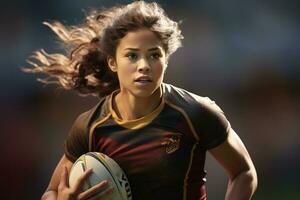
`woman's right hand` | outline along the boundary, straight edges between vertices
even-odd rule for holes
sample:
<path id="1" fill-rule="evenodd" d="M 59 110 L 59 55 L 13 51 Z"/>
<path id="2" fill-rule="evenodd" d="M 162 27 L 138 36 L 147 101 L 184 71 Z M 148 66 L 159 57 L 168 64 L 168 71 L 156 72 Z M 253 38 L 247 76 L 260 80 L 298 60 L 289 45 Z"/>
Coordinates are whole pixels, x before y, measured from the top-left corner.
<path id="1" fill-rule="evenodd" d="M 92 169 L 87 170 L 77 179 L 75 184 L 71 187 L 69 186 L 68 181 L 68 171 L 66 167 L 64 167 L 60 180 L 58 187 L 57 196 L 57 200 L 87 200 L 85 199 L 94 200 L 100 200 L 105 196 L 109 194 L 113 191 L 113 188 L 108 188 L 108 182 L 105 180 L 92 187 L 85 191 L 82 190 L 85 181 L 88 176 L 92 174 Z"/>

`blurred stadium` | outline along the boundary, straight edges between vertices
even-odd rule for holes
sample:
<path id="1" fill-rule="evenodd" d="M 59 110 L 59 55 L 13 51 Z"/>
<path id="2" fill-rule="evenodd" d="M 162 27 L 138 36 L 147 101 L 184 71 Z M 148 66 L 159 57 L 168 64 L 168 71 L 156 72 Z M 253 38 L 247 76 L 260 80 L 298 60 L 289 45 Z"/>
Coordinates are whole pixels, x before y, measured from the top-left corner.
<path id="1" fill-rule="evenodd" d="M 245 1 L 231 0 L 224 1 L 208 0 L 193 1 L 189 0 L 157 0 L 165 8 L 170 17 L 182 23 L 181 27 L 184 35 L 184 47 L 179 49 L 170 59 L 165 81 L 187 89 L 202 96 L 207 96 L 216 101 L 225 112 L 233 127 L 243 140 L 249 151 L 257 168 L 259 184 L 254 200 L 300 199 L 300 155 L 300 55 L 300 23 L 299 1 L 269 0 Z M 1 122 L 0 126 L 2 162 L 1 167 L 0 198 L 8 200 L 26 199 L 39 199 L 47 185 L 56 163 L 63 153 L 63 145 L 64 139 L 76 116 L 96 103 L 97 99 L 93 97 L 79 97 L 73 92 L 66 92 L 51 86 L 44 86 L 36 81 L 37 76 L 21 72 L 21 67 L 28 66 L 25 60 L 35 51 L 42 48 L 51 53 L 61 51 L 54 34 L 41 22 L 58 20 L 69 25 L 74 25 L 82 22 L 85 13 L 91 8 L 109 7 L 118 3 L 127 3 L 131 1 L 91 0 L 63 0 L 59 1 L 19 0 L 3 0 L 0 9 L 0 40 Z M 207 170 L 208 174 L 207 190 L 209 200 L 221 200 L 226 192 L 227 181 L 224 171 L 208 154 Z"/>

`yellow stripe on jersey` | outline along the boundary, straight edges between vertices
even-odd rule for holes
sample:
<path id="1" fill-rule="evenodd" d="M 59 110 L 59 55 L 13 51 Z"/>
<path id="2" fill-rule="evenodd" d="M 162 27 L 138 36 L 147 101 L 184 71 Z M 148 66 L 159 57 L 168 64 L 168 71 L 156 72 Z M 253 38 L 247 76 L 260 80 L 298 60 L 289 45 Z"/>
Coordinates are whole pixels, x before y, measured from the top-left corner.
<path id="1" fill-rule="evenodd" d="M 100 120 L 95 122 L 91 127 L 89 133 L 89 150 L 90 152 L 93 151 L 93 143 L 92 145 L 93 138 L 93 134 L 96 127 L 106 121 L 111 115 L 110 112 L 109 114 Z"/>
<path id="2" fill-rule="evenodd" d="M 111 106 L 111 110 L 112 116 L 113 117 L 116 123 L 128 129 L 134 130 L 135 129 L 139 129 L 146 126 L 152 122 L 160 113 L 163 110 L 164 106 L 164 100 L 162 97 L 162 100 L 158 107 L 153 111 L 149 114 L 141 118 L 136 119 L 132 120 L 126 120 L 120 119 L 112 108 Z M 112 105 L 112 102 L 111 103 Z"/>
<path id="3" fill-rule="evenodd" d="M 187 194 L 188 178 L 193 161 L 194 157 L 194 151 L 198 143 L 195 143 L 191 151 L 189 161 L 188 168 L 186 172 L 185 179 L 184 177 L 183 192 L 183 200 L 186 200 L 187 198 Z M 181 108 L 169 102 L 167 102 L 165 103 L 181 113 L 184 117 L 186 120 L 197 142 L 198 140 L 199 142 L 199 136 L 198 136 L 192 123 L 186 112 Z"/>
<path id="4" fill-rule="evenodd" d="M 161 101 L 158 107 L 150 113 L 143 117 L 137 119 L 131 120 L 124 120 L 120 118 L 114 110 L 112 105 L 113 105 L 113 96 L 121 90 L 116 90 L 110 95 L 109 106 L 110 111 L 113 118 L 115 122 L 121 126 L 125 127 L 125 128 L 133 130 L 142 128 L 146 126 L 152 122 L 160 113 L 163 110 L 165 102 L 164 100 L 163 93 L 162 96 Z"/>

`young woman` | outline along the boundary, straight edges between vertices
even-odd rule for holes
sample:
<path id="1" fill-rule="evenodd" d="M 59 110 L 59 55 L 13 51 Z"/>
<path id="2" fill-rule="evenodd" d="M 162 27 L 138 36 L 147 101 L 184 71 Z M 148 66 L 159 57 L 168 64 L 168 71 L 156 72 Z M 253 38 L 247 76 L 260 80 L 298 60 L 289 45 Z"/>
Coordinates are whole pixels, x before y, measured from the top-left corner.
<path id="1" fill-rule="evenodd" d="M 176 51 L 181 45 L 182 36 L 177 23 L 168 18 L 162 8 L 157 3 L 146 3 L 140 0 L 124 6 L 115 7 L 99 12 L 91 12 L 82 26 L 68 28 L 57 22 L 52 24 L 46 23 L 60 38 L 69 48 L 69 57 L 59 54 L 46 54 L 43 50 L 35 54 L 36 62 L 31 63 L 35 66 L 27 71 L 32 72 L 44 72 L 50 76 L 42 81 L 46 83 L 54 81 L 66 89 L 75 89 L 81 94 L 93 94 L 101 97 L 98 104 L 77 118 L 65 142 L 65 152 L 54 171 L 48 187 L 42 198 L 47 199 L 100 199 L 111 191 L 106 180 L 86 191 L 81 191 L 81 186 L 85 180 L 92 172 L 88 169 L 73 188 L 68 186 L 68 173 L 74 161 L 81 155 L 90 151 L 102 152 L 117 161 L 128 177 L 131 187 L 134 200 L 161 199 L 178 199 L 202 200 L 206 199 L 205 182 L 206 173 L 204 167 L 206 151 L 209 151 L 225 170 L 229 177 L 228 187 L 225 199 L 230 200 L 243 200 L 250 199 L 257 187 L 257 178 L 255 168 L 245 147 L 240 139 L 231 127 L 220 108 L 208 98 L 193 94 L 185 90 L 163 82 L 163 78 L 170 55 Z"/>

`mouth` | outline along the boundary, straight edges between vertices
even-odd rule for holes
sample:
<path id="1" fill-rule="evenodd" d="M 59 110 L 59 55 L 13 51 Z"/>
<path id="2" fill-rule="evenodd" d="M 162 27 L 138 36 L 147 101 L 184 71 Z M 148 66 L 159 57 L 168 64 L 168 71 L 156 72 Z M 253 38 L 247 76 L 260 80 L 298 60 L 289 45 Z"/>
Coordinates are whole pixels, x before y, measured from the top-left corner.
<path id="1" fill-rule="evenodd" d="M 138 78 L 134 80 L 134 82 L 143 83 L 147 83 L 152 82 L 152 79 L 148 76 L 140 76 L 142 77 L 138 77 Z"/>

